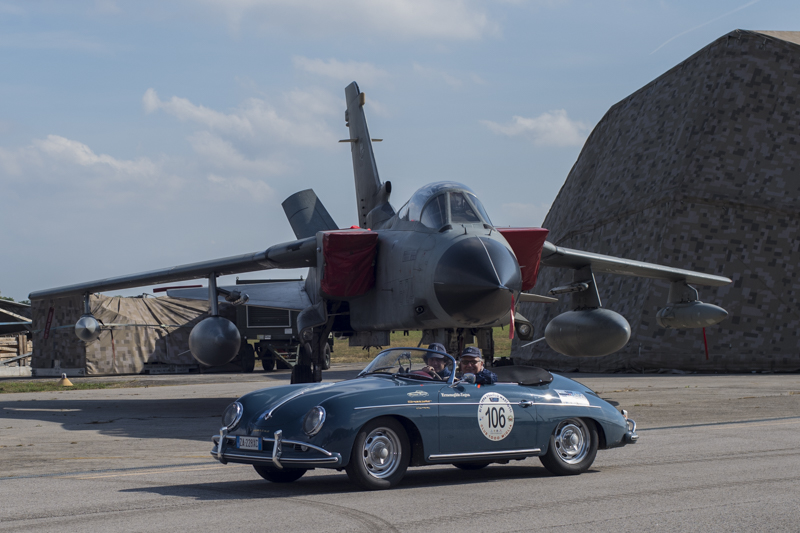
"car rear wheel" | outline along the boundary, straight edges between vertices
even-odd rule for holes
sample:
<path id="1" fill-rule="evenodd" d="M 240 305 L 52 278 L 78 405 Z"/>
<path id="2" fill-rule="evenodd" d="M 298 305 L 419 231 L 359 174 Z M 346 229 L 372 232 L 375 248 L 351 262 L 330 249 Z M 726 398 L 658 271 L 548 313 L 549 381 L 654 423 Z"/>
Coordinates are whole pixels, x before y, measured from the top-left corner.
<path id="1" fill-rule="evenodd" d="M 490 464 L 489 462 L 463 462 L 461 463 L 454 463 L 453 467 L 454 466 L 462 470 L 469 471 L 479 470 L 484 468 Z"/>
<path id="2" fill-rule="evenodd" d="M 408 467 L 410 460 L 410 443 L 405 430 L 401 424 L 393 418 L 385 417 L 375 419 L 363 426 L 356 437 L 349 463 L 345 469 L 351 481 L 368 490 L 377 490 L 390 488 L 398 484 L 403 477 Z"/>
<path id="3" fill-rule="evenodd" d="M 273 483 L 287 483 L 294 482 L 305 474 L 307 469 L 291 468 L 278 469 L 273 467 L 254 465 L 254 468 L 261 477 Z"/>
<path id="4" fill-rule="evenodd" d="M 576 418 L 570 418 L 562 421 L 558 424 L 550 438 L 549 446 L 546 454 L 540 457 L 542 463 L 548 471 L 556 475 L 575 475 L 585 472 L 592 464 L 596 456 L 599 440 L 597 430 L 593 421 Z"/>

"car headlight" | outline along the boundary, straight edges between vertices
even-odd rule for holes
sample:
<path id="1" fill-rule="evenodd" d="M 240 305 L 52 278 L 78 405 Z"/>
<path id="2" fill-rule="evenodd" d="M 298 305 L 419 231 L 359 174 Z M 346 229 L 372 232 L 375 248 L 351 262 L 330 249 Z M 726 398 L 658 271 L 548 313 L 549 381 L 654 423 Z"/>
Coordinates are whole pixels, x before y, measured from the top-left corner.
<path id="1" fill-rule="evenodd" d="M 229 430 L 235 429 L 241 419 L 243 412 L 243 405 L 237 401 L 229 405 L 224 412 L 222 416 L 222 425 Z"/>
<path id="2" fill-rule="evenodd" d="M 315 406 L 305 416 L 303 423 L 303 431 L 309 436 L 313 436 L 319 432 L 326 419 L 326 412 L 324 408 L 320 406 Z"/>

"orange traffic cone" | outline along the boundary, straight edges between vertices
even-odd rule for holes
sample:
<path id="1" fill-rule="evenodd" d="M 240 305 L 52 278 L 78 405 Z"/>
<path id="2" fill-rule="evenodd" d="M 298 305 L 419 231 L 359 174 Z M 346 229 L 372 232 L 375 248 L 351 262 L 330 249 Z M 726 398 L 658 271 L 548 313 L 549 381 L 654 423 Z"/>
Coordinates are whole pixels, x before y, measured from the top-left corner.
<path id="1" fill-rule="evenodd" d="M 72 387 L 73 383 L 68 379 L 65 373 L 62 373 L 62 376 L 60 380 L 59 378 L 58 384 L 59 386 L 66 387 Z"/>

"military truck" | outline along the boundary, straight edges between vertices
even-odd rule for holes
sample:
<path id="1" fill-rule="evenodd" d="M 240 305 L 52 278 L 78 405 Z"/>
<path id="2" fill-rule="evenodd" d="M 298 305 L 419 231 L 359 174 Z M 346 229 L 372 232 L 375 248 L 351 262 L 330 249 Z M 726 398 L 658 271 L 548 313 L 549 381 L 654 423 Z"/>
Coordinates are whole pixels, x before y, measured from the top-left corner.
<path id="1" fill-rule="evenodd" d="M 241 305 L 237 307 L 236 324 L 242 338 L 239 358 L 243 371 L 248 373 L 254 371 L 256 359 L 260 360 L 265 372 L 271 372 L 278 368 L 291 369 L 296 361 L 299 350 L 303 349 L 298 335 L 297 324 L 298 311 Z M 302 281 L 302 279 L 293 279 L 239 280 L 237 277 L 236 284 L 270 283 L 286 281 Z M 322 369 L 327 370 L 330 366 L 330 356 L 333 344 L 332 336 L 324 348 L 325 356 Z"/>

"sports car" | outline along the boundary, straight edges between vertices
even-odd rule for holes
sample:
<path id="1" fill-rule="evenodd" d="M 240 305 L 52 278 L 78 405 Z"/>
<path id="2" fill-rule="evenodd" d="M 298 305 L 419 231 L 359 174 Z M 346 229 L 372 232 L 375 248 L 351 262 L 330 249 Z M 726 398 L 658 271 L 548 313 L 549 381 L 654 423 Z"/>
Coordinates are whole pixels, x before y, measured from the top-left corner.
<path id="1" fill-rule="evenodd" d="M 386 489 L 398 484 L 410 466 L 451 464 L 465 470 L 480 469 L 490 464 L 539 457 L 545 468 L 555 475 L 575 475 L 586 471 L 592 464 L 598 451 L 637 442 L 636 423 L 582 384 L 539 368 L 523 366 L 494 367 L 498 382 L 478 385 L 473 374 L 459 375 L 454 358 L 444 353 L 417 348 L 391 348 L 381 352 L 356 378 L 334 383 L 299 384 L 266 388 L 243 395 L 224 410 L 220 434 L 213 437 L 212 455 L 222 463 L 251 463 L 259 475 L 272 482 L 284 483 L 295 481 L 312 468 L 329 468 L 346 471 L 351 481 L 365 489 Z M 430 357 L 446 358 L 446 369 L 438 374 L 426 364 Z"/>

